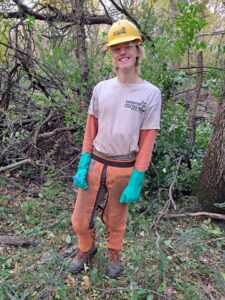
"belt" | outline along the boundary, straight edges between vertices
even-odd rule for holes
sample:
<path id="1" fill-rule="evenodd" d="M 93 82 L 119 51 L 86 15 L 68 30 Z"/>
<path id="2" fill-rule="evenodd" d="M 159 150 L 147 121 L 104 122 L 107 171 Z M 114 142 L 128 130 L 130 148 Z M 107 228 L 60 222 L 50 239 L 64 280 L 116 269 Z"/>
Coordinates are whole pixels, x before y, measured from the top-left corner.
<path id="1" fill-rule="evenodd" d="M 99 162 L 107 166 L 118 167 L 122 168 L 126 168 L 134 166 L 135 162 L 135 160 L 129 161 L 117 161 L 109 160 L 105 158 L 99 156 L 93 153 L 92 156 L 92 157 L 94 160 Z"/>
<path id="2" fill-rule="evenodd" d="M 103 158 L 107 160 L 118 161 L 130 161 L 135 160 L 136 156 L 137 153 L 135 152 L 134 151 L 126 155 L 115 155 L 117 156 L 106 155 L 106 154 L 99 151 L 95 148 L 94 148 L 93 152 L 94 154 Z"/>

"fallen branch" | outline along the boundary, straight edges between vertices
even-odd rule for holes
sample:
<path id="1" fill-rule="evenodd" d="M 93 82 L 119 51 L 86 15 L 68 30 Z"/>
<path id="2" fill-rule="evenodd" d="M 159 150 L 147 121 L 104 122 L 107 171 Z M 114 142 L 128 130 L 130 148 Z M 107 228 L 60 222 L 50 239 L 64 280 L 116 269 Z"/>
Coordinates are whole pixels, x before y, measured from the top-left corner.
<path id="1" fill-rule="evenodd" d="M 19 246 L 36 246 L 36 242 L 32 240 L 28 240 L 20 239 L 19 237 L 11 236 L 0 236 L 0 243 L 1 247 L 2 245 Z"/>
<path id="2" fill-rule="evenodd" d="M 209 36 L 216 35 L 220 35 L 220 34 L 224 35 L 225 33 L 225 31 L 223 30 L 219 31 L 217 31 L 208 33 L 204 33 L 196 35 L 196 37 Z"/>
<path id="3" fill-rule="evenodd" d="M 19 162 L 8 165 L 4 167 L 2 167 L 0 168 L 0 172 L 1 172 L 9 170 L 15 169 L 23 165 L 30 164 L 32 163 L 32 160 L 30 159 L 27 159 L 23 160 Z"/>
<path id="4" fill-rule="evenodd" d="M 171 218 L 188 217 L 196 217 L 203 216 L 208 217 L 213 219 L 224 220 L 225 220 L 225 215 L 221 214 L 205 212 L 197 212 L 195 213 L 188 213 L 172 214 L 167 214 L 163 216 L 163 218 L 167 218 L 171 219 Z"/>
<path id="5" fill-rule="evenodd" d="M 38 138 L 43 138 L 43 139 L 52 137 L 53 136 L 56 134 L 66 131 L 75 131 L 75 128 L 73 127 L 64 127 L 60 128 L 57 128 L 50 132 L 45 133 L 41 134 L 38 135 Z"/>

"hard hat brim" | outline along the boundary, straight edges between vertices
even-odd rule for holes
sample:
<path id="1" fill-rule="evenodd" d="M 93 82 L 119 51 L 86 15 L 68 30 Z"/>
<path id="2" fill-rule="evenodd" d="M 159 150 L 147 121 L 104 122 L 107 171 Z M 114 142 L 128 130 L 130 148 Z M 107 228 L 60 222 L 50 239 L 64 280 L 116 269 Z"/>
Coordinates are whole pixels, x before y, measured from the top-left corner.
<path id="1" fill-rule="evenodd" d="M 114 45 L 122 43 L 136 40 L 136 41 L 139 46 L 142 42 L 142 39 L 141 39 L 136 36 L 131 36 L 127 37 L 124 37 L 118 38 L 115 40 L 110 41 L 112 42 L 108 42 L 106 47 L 108 48 Z"/>

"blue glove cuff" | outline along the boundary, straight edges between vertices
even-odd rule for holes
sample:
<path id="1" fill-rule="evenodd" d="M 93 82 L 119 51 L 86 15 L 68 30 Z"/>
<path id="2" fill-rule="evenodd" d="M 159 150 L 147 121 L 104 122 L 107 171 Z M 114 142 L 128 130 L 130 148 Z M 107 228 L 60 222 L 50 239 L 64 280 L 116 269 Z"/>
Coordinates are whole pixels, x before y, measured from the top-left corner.
<path id="1" fill-rule="evenodd" d="M 78 169 L 82 168 L 81 169 L 85 168 L 87 169 L 90 163 L 91 159 L 91 154 L 89 153 L 83 152 L 81 155 L 78 167 Z"/>

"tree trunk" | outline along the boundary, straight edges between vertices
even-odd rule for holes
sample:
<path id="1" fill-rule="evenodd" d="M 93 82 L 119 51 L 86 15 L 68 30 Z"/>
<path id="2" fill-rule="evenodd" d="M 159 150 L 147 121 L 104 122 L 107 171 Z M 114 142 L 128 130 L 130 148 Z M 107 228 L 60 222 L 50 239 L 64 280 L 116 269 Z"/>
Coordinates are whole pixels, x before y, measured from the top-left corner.
<path id="1" fill-rule="evenodd" d="M 212 211 L 216 212 L 225 213 L 225 206 L 221 203 L 225 203 L 225 81 L 224 84 L 221 99 L 219 106 L 218 111 L 215 118 L 215 123 L 213 132 L 211 140 L 209 143 L 208 149 L 206 155 L 204 159 L 203 164 L 196 188 L 196 192 L 197 198 L 204 208 L 208 211 Z"/>
<path id="2" fill-rule="evenodd" d="M 73 8 L 75 16 L 76 21 L 75 30 L 77 43 L 76 44 L 76 55 L 79 65 L 80 69 L 80 73 L 82 80 L 87 81 L 88 79 L 88 75 L 87 54 L 86 43 L 85 26 L 84 5 L 84 1 L 82 0 L 73 0 Z"/>
<path id="3" fill-rule="evenodd" d="M 188 126 L 190 130 L 189 143 L 190 145 L 194 145 L 195 141 L 195 135 L 196 125 L 195 120 L 198 103 L 201 89 L 203 77 L 203 55 L 202 51 L 200 51 L 197 56 L 198 72 L 196 85 L 195 92 L 193 99 L 191 99 L 189 111 L 189 119 Z"/>

